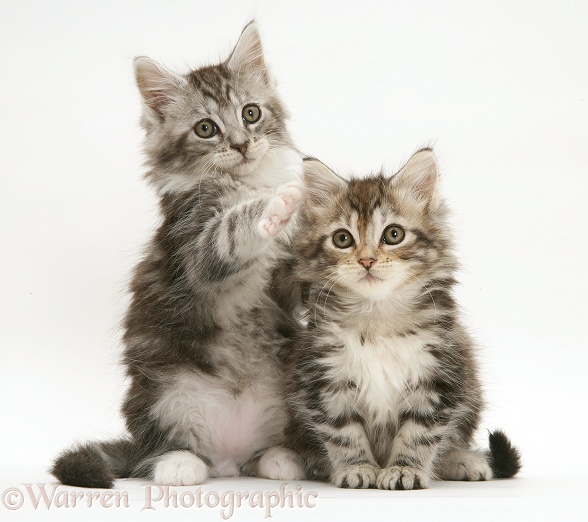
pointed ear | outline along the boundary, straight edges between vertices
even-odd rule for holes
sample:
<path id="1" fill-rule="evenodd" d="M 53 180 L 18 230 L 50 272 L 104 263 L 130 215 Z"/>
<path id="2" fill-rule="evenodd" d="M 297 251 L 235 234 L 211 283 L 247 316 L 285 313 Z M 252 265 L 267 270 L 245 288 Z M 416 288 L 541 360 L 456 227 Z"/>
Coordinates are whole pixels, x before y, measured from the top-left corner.
<path id="1" fill-rule="evenodd" d="M 237 73 L 244 71 L 253 72 L 259 74 L 266 83 L 270 83 L 271 76 L 264 60 L 260 36 L 255 21 L 251 21 L 243 30 L 241 35 L 235 47 L 226 63 L 229 69 Z"/>
<path id="2" fill-rule="evenodd" d="M 336 193 L 346 189 L 347 185 L 347 181 L 342 178 L 321 162 L 315 159 L 308 159 L 303 161 L 303 179 L 308 191 L 308 199 L 313 205 L 323 206 L 329 202 Z"/>
<path id="3" fill-rule="evenodd" d="M 137 85 L 146 105 L 160 116 L 163 116 L 166 106 L 170 104 L 181 89 L 186 86 L 187 80 L 181 76 L 175 74 L 165 68 L 155 61 L 147 57 L 139 57 L 134 60 L 134 68 Z"/>
<path id="4" fill-rule="evenodd" d="M 425 209 L 435 210 L 438 206 L 440 202 L 438 191 L 438 179 L 439 179 L 437 159 L 431 149 L 421 149 L 412 156 L 405 165 L 391 180 L 392 186 L 401 190 L 405 195 L 416 203 L 421 205 Z"/>

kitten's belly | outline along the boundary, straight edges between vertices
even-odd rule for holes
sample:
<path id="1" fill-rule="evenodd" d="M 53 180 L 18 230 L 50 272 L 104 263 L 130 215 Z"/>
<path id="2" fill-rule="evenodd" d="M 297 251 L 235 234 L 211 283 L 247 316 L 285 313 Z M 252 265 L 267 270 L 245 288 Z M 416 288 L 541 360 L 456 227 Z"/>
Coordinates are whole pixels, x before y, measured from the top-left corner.
<path id="1" fill-rule="evenodd" d="M 169 434 L 170 438 L 188 446 L 212 463 L 211 476 L 239 476 L 239 468 L 254 457 L 261 450 L 282 442 L 283 431 L 286 421 L 285 409 L 279 393 L 277 378 L 265 377 L 247 383 L 242 390 L 234 393 L 220 379 L 200 373 L 187 371 L 178 375 L 152 409 L 152 415 Z"/>

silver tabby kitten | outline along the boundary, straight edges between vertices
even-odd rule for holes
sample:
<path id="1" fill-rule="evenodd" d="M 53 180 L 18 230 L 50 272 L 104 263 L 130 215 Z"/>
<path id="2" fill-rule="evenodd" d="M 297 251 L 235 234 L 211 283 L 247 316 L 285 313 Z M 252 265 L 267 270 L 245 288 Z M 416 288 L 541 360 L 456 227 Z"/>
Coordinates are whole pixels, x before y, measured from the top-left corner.
<path id="1" fill-rule="evenodd" d="M 174 74 L 146 57 L 135 60 L 136 80 L 144 102 L 143 122 L 149 181 L 159 192 L 162 222 L 135 271 L 131 287 L 132 301 L 126 318 L 124 360 L 130 384 L 122 409 L 130 436 L 115 442 L 82 444 L 59 455 L 51 471 L 62 483 L 91 487 L 111 487 L 116 477 L 146 477 L 160 484 L 189 485 L 201 483 L 209 477 L 249 474 L 276 479 L 297 479 L 302 473 L 295 455 L 281 446 L 287 416 L 281 396 L 286 342 L 297 325 L 270 297 L 270 281 L 275 268 L 284 260 L 291 227 L 289 222 L 304 199 L 305 189 L 299 178 L 303 165 L 285 128 L 286 113 L 264 61 L 257 28 L 252 22 L 244 30 L 230 57 L 221 64 L 197 69 L 184 76 Z"/>
<path id="2" fill-rule="evenodd" d="M 451 480 L 484 480 L 515 475 L 519 468 L 519 455 L 501 431 L 490 435 L 490 451 L 485 453 L 471 449 L 472 437 L 478 425 L 482 400 L 471 338 L 460 323 L 458 308 L 452 293 L 457 262 L 454 256 L 445 203 L 439 197 L 437 162 L 431 150 L 417 152 L 400 172 L 391 178 L 381 175 L 346 182 L 318 161 L 305 162 L 305 180 L 309 194 L 299 217 L 300 228 L 292 244 L 298 258 L 297 277 L 307 285 L 309 309 L 307 329 L 295 347 L 290 364 L 290 392 L 293 417 L 288 430 L 290 446 L 303 457 L 309 476 L 328 480 L 336 486 L 349 488 L 412 489 L 426 488 L 434 477 Z"/>

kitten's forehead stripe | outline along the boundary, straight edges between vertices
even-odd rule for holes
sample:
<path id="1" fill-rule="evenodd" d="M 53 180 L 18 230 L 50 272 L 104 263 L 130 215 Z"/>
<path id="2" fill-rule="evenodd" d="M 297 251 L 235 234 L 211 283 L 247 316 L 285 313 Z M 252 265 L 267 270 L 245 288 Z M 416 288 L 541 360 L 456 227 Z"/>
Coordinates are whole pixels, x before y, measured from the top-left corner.
<path id="1" fill-rule="evenodd" d="M 347 195 L 350 207 L 358 214 L 358 220 L 357 225 L 362 234 L 365 234 L 372 220 L 375 209 L 386 205 L 386 189 L 387 183 L 383 176 L 379 175 L 374 177 L 362 179 L 353 180 L 348 184 Z"/>
<path id="2" fill-rule="evenodd" d="M 195 89 L 206 97 L 215 101 L 218 106 L 229 106 L 232 100 L 231 93 L 233 89 L 230 83 L 230 77 L 228 72 L 224 66 L 213 66 L 191 72 L 188 76 L 189 82 Z"/>
<path id="3" fill-rule="evenodd" d="M 237 104 L 238 102 L 237 98 L 234 93 L 234 91 L 230 83 L 228 81 L 224 87 L 225 95 L 226 99 L 231 101 L 233 104 Z"/>

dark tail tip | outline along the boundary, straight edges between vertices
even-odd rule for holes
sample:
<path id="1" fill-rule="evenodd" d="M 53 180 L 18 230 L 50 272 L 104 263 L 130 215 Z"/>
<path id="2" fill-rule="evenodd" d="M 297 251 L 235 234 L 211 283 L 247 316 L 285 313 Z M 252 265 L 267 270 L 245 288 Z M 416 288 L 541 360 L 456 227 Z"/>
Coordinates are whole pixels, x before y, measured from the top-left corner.
<path id="1" fill-rule="evenodd" d="M 113 488 L 115 477 L 111 470 L 109 470 L 98 451 L 90 445 L 83 445 L 72 449 L 66 450 L 57 457 L 50 471 L 59 481 L 66 485 L 93 488 Z"/>
<path id="2" fill-rule="evenodd" d="M 490 458 L 490 466 L 493 473 L 493 477 L 498 478 L 508 478 L 512 477 L 518 473 L 521 467 L 521 458 L 518 449 L 513 446 L 510 441 L 502 431 L 496 431 L 489 434 Z"/>

